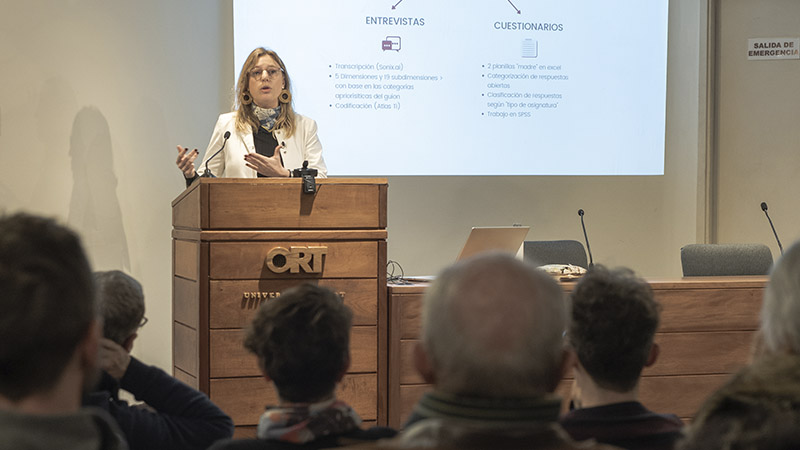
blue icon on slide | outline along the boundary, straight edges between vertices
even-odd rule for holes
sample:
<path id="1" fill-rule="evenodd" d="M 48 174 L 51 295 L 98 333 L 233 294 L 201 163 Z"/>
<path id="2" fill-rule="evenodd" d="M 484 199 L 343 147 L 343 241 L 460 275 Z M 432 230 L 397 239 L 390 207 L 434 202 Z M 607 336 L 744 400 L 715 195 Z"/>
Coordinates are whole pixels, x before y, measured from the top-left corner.
<path id="1" fill-rule="evenodd" d="M 382 51 L 390 50 L 399 51 L 401 48 L 401 38 L 398 36 L 387 36 L 382 42 Z"/>
<path id="2" fill-rule="evenodd" d="M 522 58 L 538 58 L 538 41 L 528 38 L 523 40 L 522 45 Z"/>

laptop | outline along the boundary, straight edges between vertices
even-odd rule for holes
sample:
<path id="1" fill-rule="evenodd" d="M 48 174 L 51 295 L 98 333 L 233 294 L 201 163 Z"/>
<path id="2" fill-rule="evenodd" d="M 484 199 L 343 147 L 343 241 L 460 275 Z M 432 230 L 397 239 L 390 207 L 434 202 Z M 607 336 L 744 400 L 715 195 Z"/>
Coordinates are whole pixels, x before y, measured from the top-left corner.
<path id="1" fill-rule="evenodd" d="M 530 227 L 526 226 L 505 226 L 501 227 L 473 227 L 461 251 L 456 259 L 458 261 L 465 259 L 480 253 L 493 250 L 509 253 L 516 255 L 523 243 L 528 233 Z"/>
<path id="2" fill-rule="evenodd" d="M 496 227 L 472 227 L 471 231 L 456 260 L 459 261 L 487 251 L 499 251 L 516 255 L 523 244 L 530 228 L 529 226 L 498 226 Z M 404 277 L 405 280 L 421 282 L 434 280 L 436 276 L 412 276 L 408 277 Z"/>

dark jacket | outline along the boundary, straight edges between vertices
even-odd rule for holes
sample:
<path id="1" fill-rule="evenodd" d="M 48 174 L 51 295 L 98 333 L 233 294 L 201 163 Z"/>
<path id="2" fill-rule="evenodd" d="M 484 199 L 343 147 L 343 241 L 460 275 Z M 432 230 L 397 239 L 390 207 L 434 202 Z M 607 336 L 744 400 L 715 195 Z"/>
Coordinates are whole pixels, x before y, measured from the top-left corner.
<path id="1" fill-rule="evenodd" d="M 392 449 L 397 448 L 478 449 L 532 449 L 543 450 L 612 449 L 617 448 L 599 444 L 594 441 L 574 442 L 557 423 L 561 400 L 554 395 L 529 398 L 499 399 L 465 397 L 434 391 L 425 394 L 417 404 L 405 429 L 395 439 L 379 441 L 363 448 Z"/>
<path id="2" fill-rule="evenodd" d="M 640 402 L 625 402 L 575 410 L 568 412 L 561 420 L 561 425 L 571 437 L 577 440 L 581 440 L 593 438 L 599 442 L 618 446 L 630 450 L 668 450 L 673 448 L 676 441 L 682 436 L 681 431 L 683 423 L 676 415 L 657 414 L 648 410 Z"/>
<path id="3" fill-rule="evenodd" d="M 104 408 L 116 420 L 127 439 L 131 450 L 155 450 L 159 449 L 186 450 L 205 449 L 217 440 L 231 437 L 233 433 L 233 422 L 229 417 L 210 401 L 206 395 L 182 383 L 156 367 L 146 365 L 132 357 L 129 366 L 119 383 L 104 372 L 99 390 L 88 395 L 83 404 Z M 145 402 L 150 408 L 139 406 L 132 406 L 118 398 L 118 391 L 121 388 L 133 394 L 137 400 Z"/>
<path id="4" fill-rule="evenodd" d="M 346 434 L 338 435 L 326 436 L 304 444 L 295 444 L 276 440 L 254 439 L 231 440 L 218 442 L 208 450 L 280 450 L 321 449 L 348 446 L 395 436 L 397 432 L 391 428 L 381 427 L 374 427 L 366 430 L 356 430 Z"/>

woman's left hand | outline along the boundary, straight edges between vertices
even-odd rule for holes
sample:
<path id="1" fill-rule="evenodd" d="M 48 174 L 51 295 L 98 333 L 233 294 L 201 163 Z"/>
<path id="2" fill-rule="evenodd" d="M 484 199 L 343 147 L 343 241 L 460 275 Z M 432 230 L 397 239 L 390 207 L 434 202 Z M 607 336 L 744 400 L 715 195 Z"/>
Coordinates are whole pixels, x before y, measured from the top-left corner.
<path id="1" fill-rule="evenodd" d="M 289 172 L 282 164 L 280 153 L 281 146 L 280 145 L 276 147 L 274 155 L 271 158 L 257 153 L 249 153 L 244 156 L 246 166 L 257 171 L 260 175 L 271 177 L 289 177 Z"/>

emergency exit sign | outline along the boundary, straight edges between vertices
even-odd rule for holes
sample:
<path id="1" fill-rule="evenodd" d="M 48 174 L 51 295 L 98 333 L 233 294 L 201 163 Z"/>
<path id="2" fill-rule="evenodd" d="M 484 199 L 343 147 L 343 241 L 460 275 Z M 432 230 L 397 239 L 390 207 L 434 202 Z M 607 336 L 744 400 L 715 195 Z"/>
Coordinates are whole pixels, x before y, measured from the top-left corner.
<path id="1" fill-rule="evenodd" d="M 754 60 L 792 59 L 800 59 L 800 38 L 757 38 L 755 39 L 748 39 L 748 60 Z"/>

